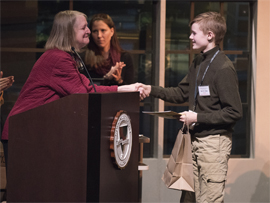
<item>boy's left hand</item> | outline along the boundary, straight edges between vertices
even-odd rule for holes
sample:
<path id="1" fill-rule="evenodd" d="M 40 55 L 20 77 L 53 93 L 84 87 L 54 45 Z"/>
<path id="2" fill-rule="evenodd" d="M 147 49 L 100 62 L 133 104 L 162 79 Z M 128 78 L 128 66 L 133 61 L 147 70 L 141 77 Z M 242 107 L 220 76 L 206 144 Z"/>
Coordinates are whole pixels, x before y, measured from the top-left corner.
<path id="1" fill-rule="evenodd" d="M 183 111 L 185 112 L 181 112 L 181 115 L 179 120 L 182 122 L 183 122 L 187 125 L 190 125 L 197 122 L 197 113 L 190 111 Z"/>

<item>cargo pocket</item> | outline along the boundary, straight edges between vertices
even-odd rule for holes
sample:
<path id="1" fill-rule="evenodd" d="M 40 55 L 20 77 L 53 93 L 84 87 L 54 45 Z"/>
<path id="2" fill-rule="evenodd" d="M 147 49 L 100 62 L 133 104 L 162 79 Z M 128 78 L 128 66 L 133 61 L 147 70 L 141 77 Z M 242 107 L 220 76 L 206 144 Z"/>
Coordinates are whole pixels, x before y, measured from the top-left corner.
<path id="1" fill-rule="evenodd" d="M 206 194 L 207 194 L 205 199 L 206 199 L 207 202 L 223 202 L 224 198 L 224 191 L 225 187 L 226 175 L 224 174 L 209 174 L 204 177 L 204 181 L 206 181 L 207 189 Z"/>

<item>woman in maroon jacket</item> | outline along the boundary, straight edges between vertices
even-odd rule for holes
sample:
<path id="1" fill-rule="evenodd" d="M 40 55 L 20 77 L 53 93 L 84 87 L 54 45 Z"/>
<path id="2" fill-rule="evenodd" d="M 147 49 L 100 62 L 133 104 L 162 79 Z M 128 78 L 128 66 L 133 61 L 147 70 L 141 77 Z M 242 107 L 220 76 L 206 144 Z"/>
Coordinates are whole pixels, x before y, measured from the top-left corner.
<path id="1" fill-rule="evenodd" d="M 82 64 L 76 52 L 79 51 L 89 43 L 89 39 L 90 31 L 87 25 L 86 15 L 80 12 L 68 10 L 66 11 L 59 12 L 55 17 L 50 35 L 45 46 L 46 52 L 37 60 L 25 84 L 22 89 L 18 98 L 5 123 L 2 135 L 2 141 L 5 147 L 5 151 L 7 151 L 8 129 L 8 118 L 13 115 L 17 114 L 61 98 L 76 93 L 90 93 L 95 91 L 98 92 L 114 92 L 137 91 L 138 87 L 138 84 L 126 85 L 120 87 L 116 86 L 96 86 L 91 85 L 89 79 L 78 71 Z M 120 68 L 125 66 L 124 62 L 120 62 L 115 65 Z M 6 161 L 7 163 L 7 153 L 5 153 Z"/>

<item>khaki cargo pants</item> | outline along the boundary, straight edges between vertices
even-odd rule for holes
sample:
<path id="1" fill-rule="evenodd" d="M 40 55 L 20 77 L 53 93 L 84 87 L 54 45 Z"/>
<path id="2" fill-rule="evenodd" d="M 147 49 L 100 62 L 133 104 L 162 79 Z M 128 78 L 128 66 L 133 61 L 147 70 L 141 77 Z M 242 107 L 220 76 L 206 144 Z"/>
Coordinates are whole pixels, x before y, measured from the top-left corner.
<path id="1" fill-rule="evenodd" d="M 232 133 L 227 135 L 211 135 L 203 137 L 192 137 L 192 151 L 193 167 L 195 186 L 195 193 L 191 192 L 183 191 L 180 202 L 191 203 L 189 202 L 206 203 L 220 203 L 224 202 L 224 194 L 225 184 L 228 167 L 228 160 L 231 152 L 232 142 Z"/>

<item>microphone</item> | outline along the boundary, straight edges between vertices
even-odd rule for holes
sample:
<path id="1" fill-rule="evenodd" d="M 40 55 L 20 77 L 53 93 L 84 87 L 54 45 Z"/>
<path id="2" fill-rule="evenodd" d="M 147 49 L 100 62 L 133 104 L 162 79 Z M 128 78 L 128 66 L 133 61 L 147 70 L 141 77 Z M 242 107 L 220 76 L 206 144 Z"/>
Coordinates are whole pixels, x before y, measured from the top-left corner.
<path id="1" fill-rule="evenodd" d="M 71 47 L 72 51 L 76 54 L 83 66 L 87 74 L 92 86 L 93 86 L 95 93 L 96 91 L 96 90 L 92 79 L 83 61 L 78 53 L 76 52 L 74 47 Z"/>

